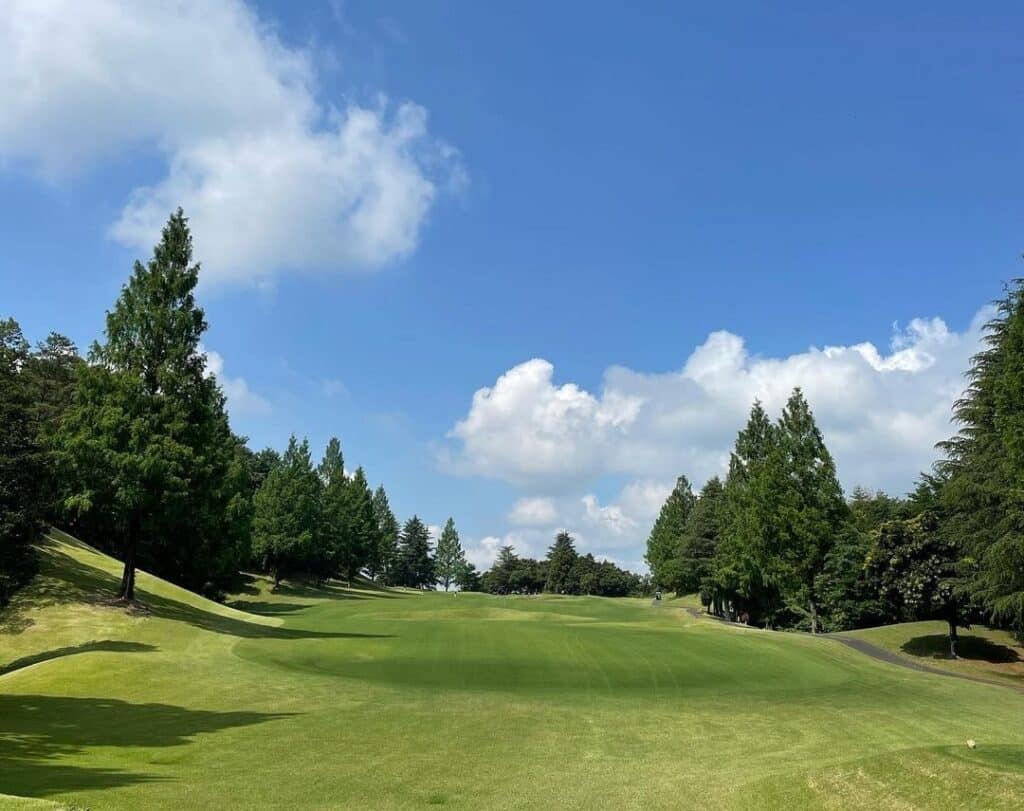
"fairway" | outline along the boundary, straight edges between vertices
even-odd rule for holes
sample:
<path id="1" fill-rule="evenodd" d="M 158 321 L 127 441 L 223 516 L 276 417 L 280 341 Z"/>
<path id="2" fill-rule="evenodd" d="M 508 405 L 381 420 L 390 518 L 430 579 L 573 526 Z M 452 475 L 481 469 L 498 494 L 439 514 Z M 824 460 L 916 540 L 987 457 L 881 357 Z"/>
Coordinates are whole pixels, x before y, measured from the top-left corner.
<path id="1" fill-rule="evenodd" d="M 282 587 L 275 595 L 257 578 L 226 608 L 142 574 L 138 581 L 146 611 L 131 615 L 101 602 L 116 586 L 117 563 L 66 537 L 55 533 L 43 551 L 44 573 L 0 617 L 0 790 L 0 807 L 179 808 L 419 808 L 795 808 L 1017 808 L 1024 802 L 1024 693 L 880 664 L 831 640 L 729 627 L 644 601 L 573 597 L 501 597 L 363 589 Z"/>

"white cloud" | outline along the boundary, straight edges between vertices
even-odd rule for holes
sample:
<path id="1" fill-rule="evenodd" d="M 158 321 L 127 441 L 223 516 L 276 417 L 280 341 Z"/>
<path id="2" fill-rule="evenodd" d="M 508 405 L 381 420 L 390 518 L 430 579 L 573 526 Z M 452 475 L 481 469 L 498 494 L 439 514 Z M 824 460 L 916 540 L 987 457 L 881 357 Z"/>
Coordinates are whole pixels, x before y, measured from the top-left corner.
<path id="1" fill-rule="evenodd" d="M 204 281 L 260 284 L 280 271 L 372 269 L 410 254 L 439 191 L 466 182 L 457 151 L 428 135 L 426 110 L 414 103 L 330 106 L 318 100 L 316 66 L 310 52 L 283 44 L 272 29 L 240 0 L 184 0 L 174 3 L 134 3 L 115 0 L 11 0 L 0 9 L 0 158 L 6 164 L 24 162 L 52 181 L 127 152 L 156 153 L 166 161 L 167 175 L 150 186 L 136 189 L 110 233 L 145 254 L 150 249 L 170 211 L 182 204 L 193 225 L 197 257 L 204 262 Z"/>
<path id="2" fill-rule="evenodd" d="M 527 525 L 549 525 L 557 519 L 557 513 L 553 501 L 548 498 L 522 498 L 517 501 L 508 515 L 508 519 L 512 524 Z"/>
<path id="3" fill-rule="evenodd" d="M 241 377 L 229 377 L 224 372 L 224 361 L 222 356 L 214 350 L 204 350 L 207 358 L 207 373 L 216 377 L 226 397 L 228 410 L 234 415 L 255 416 L 265 416 L 271 413 L 270 403 L 264 398 L 251 390 L 246 380 Z"/>
<path id="4" fill-rule="evenodd" d="M 535 358 L 502 374 L 493 386 L 476 391 L 468 413 L 448 434 L 453 443 L 441 463 L 450 472 L 499 478 L 536 490 L 565 491 L 602 475 L 615 474 L 663 481 L 685 472 L 697 486 L 713 474 L 724 472 L 736 432 L 743 426 L 754 398 L 759 398 L 771 414 L 776 415 L 795 386 L 802 386 L 833 453 L 844 485 L 864 484 L 898 493 L 909 490 L 916 475 L 935 459 L 934 443 L 951 435 L 950 407 L 963 388 L 963 373 L 979 344 L 980 327 L 991 314 L 983 309 L 963 334 L 951 332 L 940 319 L 912 321 L 907 329 L 895 333 L 889 354 L 882 355 L 871 343 L 815 349 L 779 358 L 752 356 L 739 336 L 723 331 L 713 333 L 691 353 L 679 372 L 645 373 L 621 367 L 608 368 L 599 396 L 570 383 L 554 384 L 552 364 Z M 591 512 L 597 517 L 601 508 L 594 502 Z M 639 488 L 628 497 L 641 498 Z"/>

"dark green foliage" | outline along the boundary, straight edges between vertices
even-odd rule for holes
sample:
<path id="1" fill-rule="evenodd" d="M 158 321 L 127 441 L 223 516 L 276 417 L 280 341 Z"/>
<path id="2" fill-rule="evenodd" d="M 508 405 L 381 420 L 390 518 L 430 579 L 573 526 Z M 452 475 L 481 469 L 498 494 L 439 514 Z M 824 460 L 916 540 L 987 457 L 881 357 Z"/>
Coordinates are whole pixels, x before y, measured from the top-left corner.
<path id="1" fill-rule="evenodd" d="M 222 394 L 215 379 L 206 373 L 206 360 L 198 345 L 207 323 L 193 296 L 200 267 L 192 262 L 192 243 L 186 220 L 179 209 L 169 220 L 148 264 L 136 262 L 133 273 L 106 320 L 106 343 L 93 345 L 89 365 L 79 370 L 74 400 L 59 431 L 62 464 L 68 473 L 66 506 L 88 539 L 108 548 L 114 538 L 126 563 L 119 596 L 133 600 L 136 564 L 185 586 L 210 593 L 238 570 L 237 550 L 234 545 L 231 468 L 237 461 L 237 438 L 230 432 Z"/>
<path id="2" fill-rule="evenodd" d="M 578 593 L 581 587 L 580 582 L 580 572 L 574 570 L 578 555 L 575 549 L 574 540 L 567 532 L 563 531 L 556 536 L 554 544 L 549 548 L 546 565 L 546 582 L 543 590 L 553 593 Z"/>
<path id="3" fill-rule="evenodd" d="M 546 578 L 546 562 L 518 558 L 510 544 L 500 547 L 496 563 L 481 577 L 481 587 L 484 591 L 495 594 L 530 593 L 538 593 L 544 589 Z"/>
<path id="4" fill-rule="evenodd" d="M 480 591 L 482 588 L 482 582 L 481 577 L 473 564 L 467 561 L 462 566 L 457 573 L 454 582 L 460 591 Z"/>
<path id="5" fill-rule="evenodd" d="M 317 541 L 310 551 L 308 564 L 310 572 L 317 581 L 325 580 L 335 574 L 347 543 L 349 524 L 347 512 L 349 504 L 349 483 L 345 475 L 343 457 L 339 440 L 331 437 L 318 470 L 322 491 L 320 495 L 319 530 L 316 534 Z"/>
<path id="6" fill-rule="evenodd" d="M 547 559 L 541 561 L 518 557 L 511 546 L 502 546 L 494 566 L 481 577 L 480 587 L 485 591 L 497 594 L 534 594 L 544 591 L 561 594 L 607 596 L 640 595 L 643 587 L 643 578 L 621 569 L 609 561 L 597 561 L 592 554 L 581 555 L 576 552 L 573 538 L 566 532 L 560 532 L 549 550 Z"/>
<path id="7" fill-rule="evenodd" d="M 716 550 L 711 576 L 704 581 L 702 588 L 716 612 L 762 621 L 769 626 L 775 622 L 782 607 L 784 589 L 788 575 L 781 553 L 781 536 L 779 523 L 779 498 L 782 488 L 783 468 L 777 428 L 771 423 L 759 402 L 754 402 L 746 428 L 739 432 L 730 461 L 729 472 L 724 489 L 726 528 Z"/>
<path id="8" fill-rule="evenodd" d="M 680 546 L 690 514 L 694 507 L 696 500 L 687 477 L 680 475 L 672 492 L 664 504 L 648 538 L 645 559 L 650 569 L 653 580 L 660 587 L 671 589 L 675 587 L 681 578 Z"/>
<path id="9" fill-rule="evenodd" d="M 726 522 L 724 488 L 718 476 L 711 478 L 702 489 L 685 525 L 679 546 L 678 573 L 669 587 L 680 594 L 696 593 L 712 573 L 713 557 Z"/>
<path id="10" fill-rule="evenodd" d="M 954 417 L 960 427 L 958 435 L 941 445 L 947 458 L 939 465 L 935 491 L 941 503 L 942 532 L 976 567 L 962 591 L 986 609 L 992 620 L 1012 627 L 1018 636 L 1024 639 L 1024 500 L 1020 495 L 1024 490 L 1024 282 L 1017 280 L 1009 287 L 1003 299 L 997 303 L 997 315 L 987 326 L 984 350 L 974 357 L 968 374 L 968 388 L 954 406 Z"/>
<path id="11" fill-rule="evenodd" d="M 31 545 L 42 530 L 45 504 L 42 496 L 47 478 L 47 471 L 40 443 L 40 415 L 34 404 L 33 389 L 27 370 L 29 359 L 28 346 L 17 323 L 10 319 L 0 322 L 0 607 L 6 603 L 15 587 L 24 583 L 33 571 L 34 563 Z"/>
<path id="12" fill-rule="evenodd" d="M 343 542 L 338 552 L 338 566 L 340 572 L 350 584 L 362 568 L 368 564 L 379 549 L 380 533 L 373 503 L 373 497 L 363 470 L 360 466 L 345 487 L 345 504 L 342 518 L 344 522 Z"/>
<path id="13" fill-rule="evenodd" d="M 880 595 L 866 568 L 866 561 L 871 548 L 871 533 L 859 529 L 852 523 L 848 523 L 839 531 L 831 548 L 826 556 L 822 570 L 815 580 L 815 591 L 820 602 L 822 627 L 827 633 L 877 625 L 893 621 L 896 608 Z"/>
<path id="14" fill-rule="evenodd" d="M 911 519 L 891 521 L 881 525 L 867 559 L 867 570 L 881 597 L 897 607 L 903 621 L 938 617 L 948 621 L 951 656 L 956 657 L 957 626 L 970 627 L 963 600 L 958 596 L 965 571 L 971 564 L 961 558 L 958 545 L 939 530 L 939 523 L 933 511 L 926 511 Z"/>
<path id="15" fill-rule="evenodd" d="M 254 499 L 253 536 L 252 549 L 254 557 L 265 571 L 271 572 L 276 587 L 284 577 L 308 568 L 318 540 L 321 482 L 312 465 L 308 442 L 304 439 L 300 444 L 293 435 L 279 465 L 270 472 Z"/>
<path id="16" fill-rule="evenodd" d="M 406 521 L 400 536 L 398 558 L 395 569 L 395 584 L 411 588 L 434 589 L 435 579 L 429 531 L 420 519 L 415 515 Z"/>
<path id="17" fill-rule="evenodd" d="M 435 576 L 447 592 L 451 584 L 456 582 L 460 574 L 464 572 L 467 565 L 457 530 L 456 530 L 453 518 L 449 517 L 439 539 L 435 557 Z"/>
<path id="18" fill-rule="evenodd" d="M 398 548 L 400 531 L 398 522 L 391 509 L 383 484 L 374 492 L 372 504 L 377 528 L 377 549 L 369 564 L 371 576 L 392 585 L 392 574 L 398 558 Z"/>
<path id="19" fill-rule="evenodd" d="M 802 392 L 796 389 L 785 406 L 778 427 L 782 474 L 779 478 L 779 529 L 781 541 L 779 555 L 792 578 L 785 586 L 785 596 L 791 608 L 800 613 L 806 610 L 812 634 L 818 632 L 820 601 L 816 587 L 816 580 L 823 570 L 826 558 L 836 537 L 849 521 L 849 512 L 844 500 L 833 461 Z"/>

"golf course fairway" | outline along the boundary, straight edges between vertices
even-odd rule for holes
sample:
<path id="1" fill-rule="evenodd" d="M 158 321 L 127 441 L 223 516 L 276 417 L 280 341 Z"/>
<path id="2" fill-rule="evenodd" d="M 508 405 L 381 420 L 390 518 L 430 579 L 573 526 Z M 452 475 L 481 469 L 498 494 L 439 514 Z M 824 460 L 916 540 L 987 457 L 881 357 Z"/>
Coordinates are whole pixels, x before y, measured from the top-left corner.
<path id="1" fill-rule="evenodd" d="M 333 808 L 876 808 L 1024 808 L 1024 692 L 880 663 L 834 640 L 727 626 L 639 600 L 574 597 L 511 597 L 285 585 L 275 593 L 259 578 L 222 606 L 140 573 L 138 610 L 109 605 L 119 574 L 119 563 L 56 531 L 42 548 L 42 573 L 0 616 L 0 808 L 180 809 Z"/>

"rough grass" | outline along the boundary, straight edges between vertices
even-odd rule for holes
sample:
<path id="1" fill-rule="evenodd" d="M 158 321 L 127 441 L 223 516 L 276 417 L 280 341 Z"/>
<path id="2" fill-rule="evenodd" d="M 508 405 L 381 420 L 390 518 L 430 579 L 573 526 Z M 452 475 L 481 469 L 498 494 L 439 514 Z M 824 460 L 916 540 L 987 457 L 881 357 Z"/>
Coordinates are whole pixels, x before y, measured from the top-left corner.
<path id="1" fill-rule="evenodd" d="M 131 613 L 105 603 L 117 583 L 117 563 L 64 536 L 54 536 L 46 547 L 43 575 L 0 619 L 0 793 L 89 808 L 413 808 L 441 805 L 460 808 L 1018 808 L 1024 800 L 1024 693 L 884 665 L 829 640 L 722 626 L 646 600 L 422 594 L 362 588 L 286 586 L 274 592 L 258 577 L 227 606 L 216 605 L 153 578 L 139 576 L 140 598 L 148 610 Z"/>
<path id="2" fill-rule="evenodd" d="M 1024 647 L 1007 631 L 974 626 L 969 630 L 959 629 L 958 660 L 949 659 L 948 625 L 944 622 L 926 621 L 873 628 L 847 632 L 841 635 L 862 639 L 913 661 L 968 676 L 1013 684 L 1024 688 Z"/>

